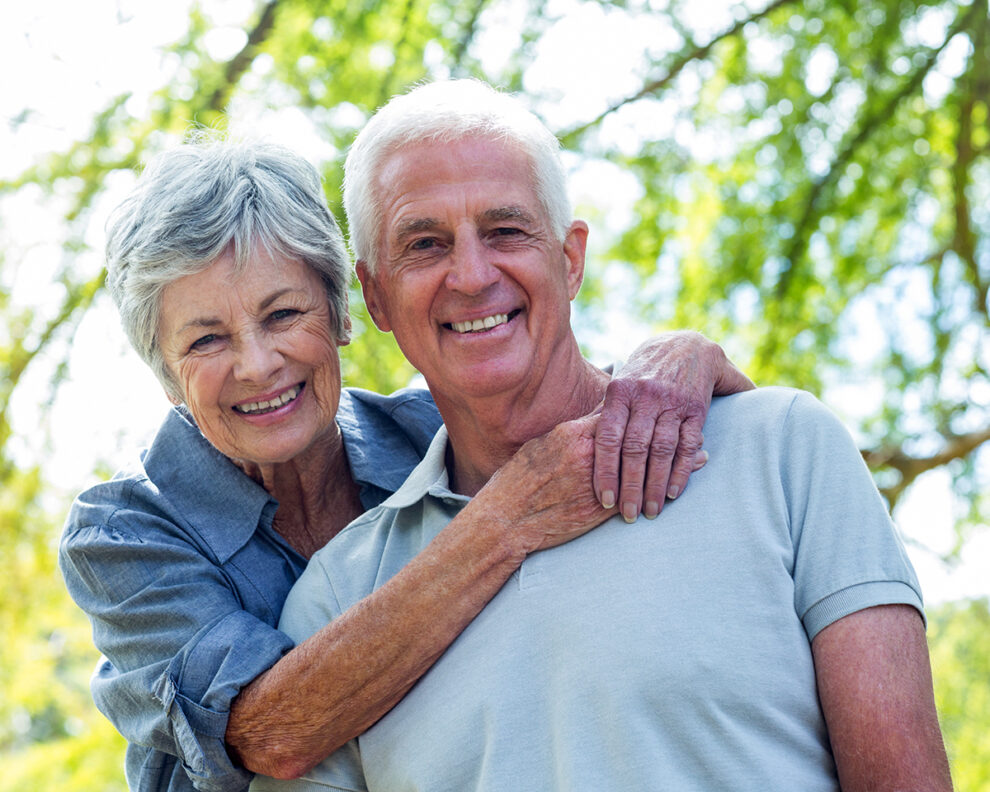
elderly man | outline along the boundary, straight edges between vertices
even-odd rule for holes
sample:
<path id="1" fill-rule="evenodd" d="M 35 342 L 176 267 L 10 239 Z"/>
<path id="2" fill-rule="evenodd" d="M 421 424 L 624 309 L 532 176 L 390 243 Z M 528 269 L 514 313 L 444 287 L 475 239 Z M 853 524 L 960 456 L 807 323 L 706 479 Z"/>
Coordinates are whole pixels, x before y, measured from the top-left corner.
<path id="1" fill-rule="evenodd" d="M 812 396 L 788 389 L 764 389 L 715 400 L 704 429 L 711 460 L 657 522 L 614 520 L 570 544 L 532 555 L 401 703 L 367 732 L 296 782 L 255 781 L 257 789 L 484 790 L 841 790 L 951 789 L 934 703 L 918 584 L 878 493 L 846 432 Z M 299 641 L 379 587 L 420 551 L 527 440 L 550 432 L 591 444 L 589 411 L 602 397 L 607 377 L 582 358 L 569 323 L 569 304 L 582 284 L 587 225 L 570 219 L 554 137 L 510 98 L 472 81 L 426 85 L 388 103 L 360 134 L 347 160 L 346 201 L 366 303 L 379 328 L 394 333 L 405 355 L 423 373 L 445 422 L 426 456 L 397 494 L 347 528 L 315 557 L 287 599 L 281 627 Z"/>

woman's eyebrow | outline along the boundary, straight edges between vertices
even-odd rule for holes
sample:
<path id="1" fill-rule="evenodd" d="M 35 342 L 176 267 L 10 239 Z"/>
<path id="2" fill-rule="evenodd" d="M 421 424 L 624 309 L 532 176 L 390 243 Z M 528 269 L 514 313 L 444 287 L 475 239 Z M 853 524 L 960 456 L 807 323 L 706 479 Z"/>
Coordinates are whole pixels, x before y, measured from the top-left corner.
<path id="1" fill-rule="evenodd" d="M 294 287 L 285 287 L 274 292 L 265 297 L 259 304 L 259 309 L 266 309 L 273 303 L 286 294 L 298 291 L 300 291 Z"/>

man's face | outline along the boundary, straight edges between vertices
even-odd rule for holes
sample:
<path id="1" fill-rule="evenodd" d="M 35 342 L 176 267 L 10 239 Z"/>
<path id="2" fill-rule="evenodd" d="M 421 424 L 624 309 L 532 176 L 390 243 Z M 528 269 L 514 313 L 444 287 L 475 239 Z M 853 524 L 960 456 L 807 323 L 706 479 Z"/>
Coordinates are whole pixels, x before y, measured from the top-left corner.
<path id="1" fill-rule="evenodd" d="M 373 277 L 361 261 L 357 266 L 370 312 L 381 330 L 392 331 L 406 357 L 425 377 L 436 395 L 481 397 L 516 391 L 539 384 L 548 370 L 554 351 L 569 335 L 569 302 L 577 293 L 583 274 L 586 225 L 574 222 L 563 243 L 555 239 L 546 213 L 535 195 L 528 158 L 507 144 L 471 138 L 451 144 L 424 143 L 402 149 L 385 160 L 377 185 L 383 208 L 381 257 Z"/>

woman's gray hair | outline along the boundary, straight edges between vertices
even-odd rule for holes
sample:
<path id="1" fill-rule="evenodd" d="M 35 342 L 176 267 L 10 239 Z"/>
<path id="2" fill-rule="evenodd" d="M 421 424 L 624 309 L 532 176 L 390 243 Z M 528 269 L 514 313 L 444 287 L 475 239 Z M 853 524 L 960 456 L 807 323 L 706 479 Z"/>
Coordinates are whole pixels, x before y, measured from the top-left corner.
<path id="1" fill-rule="evenodd" d="M 348 339 L 347 296 L 351 267 L 342 233 L 328 208 L 319 172 L 301 157 L 284 148 L 264 142 L 231 142 L 200 134 L 185 144 L 151 159 L 133 192 L 115 209 L 108 222 L 106 251 L 108 286 L 131 344 L 173 397 L 182 400 L 181 389 L 165 363 L 157 336 L 163 290 L 178 278 L 204 271 L 230 248 L 239 269 L 258 251 L 302 261 L 319 275 L 325 287 L 331 315 L 332 330 L 341 342 Z"/>
<path id="2" fill-rule="evenodd" d="M 559 241 L 563 241 L 572 220 L 565 175 L 559 156 L 560 143 L 538 118 L 523 107 L 519 100 L 478 80 L 464 79 L 423 84 L 402 95 L 394 97 L 373 116 L 356 138 L 345 160 L 344 200 L 353 254 L 374 272 L 379 262 L 383 215 L 377 182 L 379 172 L 387 158 L 402 147 L 419 143 L 449 143 L 471 137 L 504 142 L 518 147 L 532 161 L 533 187 Z"/>

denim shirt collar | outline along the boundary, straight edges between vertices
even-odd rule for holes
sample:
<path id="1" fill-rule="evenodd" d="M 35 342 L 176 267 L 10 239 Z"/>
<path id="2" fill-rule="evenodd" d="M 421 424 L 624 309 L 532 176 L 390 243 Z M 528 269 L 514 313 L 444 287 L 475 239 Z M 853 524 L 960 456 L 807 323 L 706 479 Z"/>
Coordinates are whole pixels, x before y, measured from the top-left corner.
<path id="1" fill-rule="evenodd" d="M 244 546 L 260 524 L 270 527 L 278 504 L 265 489 L 254 481 L 209 443 L 199 430 L 186 408 L 179 406 L 170 411 L 143 460 L 145 470 L 150 481 L 157 485 L 159 492 L 185 520 L 188 526 L 208 544 L 222 563 Z"/>
<path id="2" fill-rule="evenodd" d="M 247 543 L 259 525 L 270 530 L 278 502 L 263 488 L 205 439 L 185 406 L 177 406 L 170 411 L 143 460 L 146 474 L 185 522 L 188 529 L 199 535 L 211 548 L 221 562 L 225 562 Z M 341 431 L 352 476 L 360 488 L 363 506 L 367 509 L 377 505 L 388 495 L 400 489 L 416 459 L 407 439 L 390 427 L 379 408 L 355 398 L 346 390 L 342 390 L 336 420 Z M 445 444 L 440 447 L 440 463 L 442 467 Z"/>
<path id="3" fill-rule="evenodd" d="M 341 393 L 336 419 L 342 434 L 345 451 L 353 478 L 362 490 L 362 501 L 366 509 L 376 506 L 389 494 L 394 493 L 402 486 L 414 465 L 419 461 L 418 455 L 411 457 L 409 441 L 405 436 L 395 431 L 388 431 L 381 411 L 344 389 Z M 377 496 L 370 499 L 366 497 L 369 487 L 378 489 Z"/>

